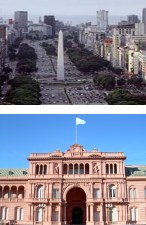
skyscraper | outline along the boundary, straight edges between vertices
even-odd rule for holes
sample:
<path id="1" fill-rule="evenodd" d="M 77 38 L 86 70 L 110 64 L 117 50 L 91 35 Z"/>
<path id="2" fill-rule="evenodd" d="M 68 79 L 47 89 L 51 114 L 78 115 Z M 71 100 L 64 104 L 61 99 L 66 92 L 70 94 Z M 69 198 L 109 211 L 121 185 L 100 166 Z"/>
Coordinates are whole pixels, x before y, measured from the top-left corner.
<path id="1" fill-rule="evenodd" d="M 58 47 L 58 54 L 57 69 L 57 79 L 60 80 L 64 80 L 64 57 L 63 42 L 63 32 L 61 31 L 59 31 Z"/>
<path id="2" fill-rule="evenodd" d="M 16 11 L 15 14 L 14 23 L 14 27 L 19 31 L 23 33 L 23 32 L 27 32 L 28 18 L 28 12 L 26 11 Z"/>
<path id="3" fill-rule="evenodd" d="M 55 34 L 55 17 L 52 15 L 47 15 L 45 16 L 44 17 L 44 23 L 48 25 L 51 25 L 52 27 L 52 34 L 54 38 Z"/>
<path id="4" fill-rule="evenodd" d="M 144 31 L 146 35 L 146 8 L 143 8 L 142 15 L 142 21 L 144 24 Z"/>
<path id="5" fill-rule="evenodd" d="M 131 24 L 139 23 L 140 21 L 137 15 L 130 15 L 126 18 L 128 19 L 128 23 Z"/>
<path id="6" fill-rule="evenodd" d="M 98 12 L 97 10 L 97 30 L 101 31 L 105 31 L 107 29 L 108 25 L 108 11 L 103 10 L 99 10 Z"/>

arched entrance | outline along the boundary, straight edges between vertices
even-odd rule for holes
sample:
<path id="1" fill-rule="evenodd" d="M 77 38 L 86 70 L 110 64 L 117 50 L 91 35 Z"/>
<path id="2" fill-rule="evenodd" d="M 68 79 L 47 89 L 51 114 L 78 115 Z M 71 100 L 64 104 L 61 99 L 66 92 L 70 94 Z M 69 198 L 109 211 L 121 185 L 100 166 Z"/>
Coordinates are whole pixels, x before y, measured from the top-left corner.
<path id="1" fill-rule="evenodd" d="M 67 222 L 69 224 L 85 224 L 86 222 L 86 195 L 84 191 L 80 188 L 79 187 L 75 187 L 68 191 L 67 196 L 67 212 L 66 210 Z"/>

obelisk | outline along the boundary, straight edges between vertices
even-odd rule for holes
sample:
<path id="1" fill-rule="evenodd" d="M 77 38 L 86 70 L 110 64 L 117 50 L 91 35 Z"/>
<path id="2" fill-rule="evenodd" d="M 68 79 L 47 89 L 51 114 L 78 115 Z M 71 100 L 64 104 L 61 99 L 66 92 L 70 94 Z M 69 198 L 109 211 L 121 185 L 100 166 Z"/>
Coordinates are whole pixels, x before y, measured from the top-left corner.
<path id="1" fill-rule="evenodd" d="M 63 41 L 63 33 L 60 29 L 59 33 L 58 46 L 58 53 L 57 68 L 57 80 L 64 80 L 64 56 Z"/>

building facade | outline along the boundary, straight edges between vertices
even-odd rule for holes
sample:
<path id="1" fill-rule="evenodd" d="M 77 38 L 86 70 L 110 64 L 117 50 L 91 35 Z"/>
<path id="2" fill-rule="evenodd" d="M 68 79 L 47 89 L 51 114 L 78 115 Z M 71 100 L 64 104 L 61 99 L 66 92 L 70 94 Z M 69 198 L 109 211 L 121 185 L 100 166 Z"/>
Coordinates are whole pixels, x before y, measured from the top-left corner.
<path id="1" fill-rule="evenodd" d="M 95 149 L 88 151 L 78 144 L 73 144 L 67 151 L 63 152 L 59 150 L 49 153 L 33 153 L 28 157 L 29 165 L 29 169 L 0 169 L 0 214 L 2 224 L 29 224 L 54 225 L 77 224 L 101 225 L 114 224 L 125 224 L 129 223 L 138 224 L 145 224 L 146 218 L 146 167 L 126 166 L 124 164 L 125 156 L 123 152 L 101 152 Z"/>
<path id="2" fill-rule="evenodd" d="M 100 31 L 105 32 L 108 26 L 108 11 L 104 10 L 101 10 L 97 11 L 97 30 Z"/>
<path id="3" fill-rule="evenodd" d="M 52 15 L 48 15 L 44 16 L 44 24 L 46 24 L 52 26 L 52 34 L 54 38 L 55 36 L 55 17 Z"/>
<path id="4" fill-rule="evenodd" d="M 28 20 L 28 12 L 26 11 L 16 11 L 14 15 L 14 28 L 15 28 L 20 32 L 20 36 L 21 35 L 26 32 L 27 32 Z"/>

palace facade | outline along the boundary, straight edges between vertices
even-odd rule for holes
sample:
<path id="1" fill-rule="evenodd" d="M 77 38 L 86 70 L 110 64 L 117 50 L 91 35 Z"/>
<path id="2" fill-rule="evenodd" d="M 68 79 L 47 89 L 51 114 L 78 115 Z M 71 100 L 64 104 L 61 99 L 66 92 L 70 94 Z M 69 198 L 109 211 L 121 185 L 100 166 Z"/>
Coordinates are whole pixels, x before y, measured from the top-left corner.
<path id="1" fill-rule="evenodd" d="M 126 158 L 123 152 L 101 152 L 96 149 L 90 152 L 86 150 L 80 144 L 73 144 L 67 151 L 63 152 L 59 150 L 49 153 L 33 153 L 28 157 L 29 165 L 29 169 L 0 169 L 0 214 L 1 224 L 53 225 L 78 224 L 100 225 L 115 224 L 123 225 L 128 223 L 133 224 L 146 224 L 146 166 L 125 166 L 124 161 Z"/>

